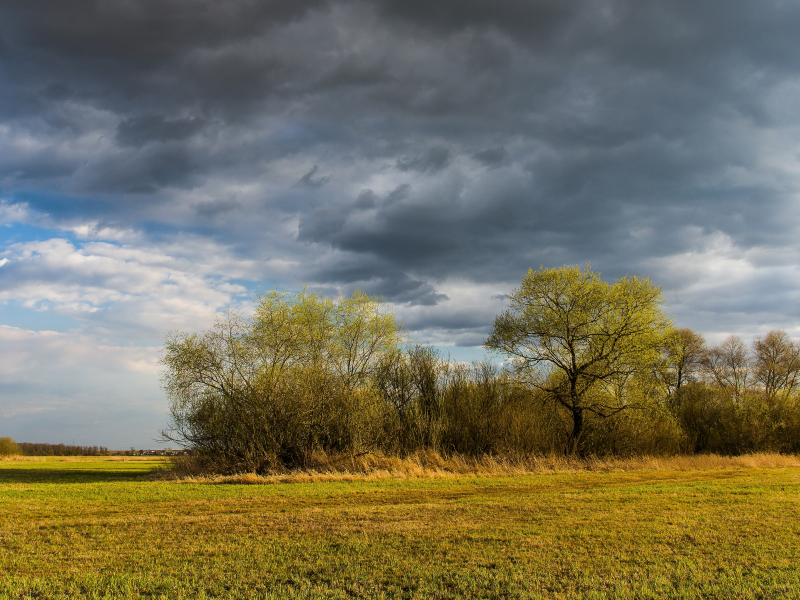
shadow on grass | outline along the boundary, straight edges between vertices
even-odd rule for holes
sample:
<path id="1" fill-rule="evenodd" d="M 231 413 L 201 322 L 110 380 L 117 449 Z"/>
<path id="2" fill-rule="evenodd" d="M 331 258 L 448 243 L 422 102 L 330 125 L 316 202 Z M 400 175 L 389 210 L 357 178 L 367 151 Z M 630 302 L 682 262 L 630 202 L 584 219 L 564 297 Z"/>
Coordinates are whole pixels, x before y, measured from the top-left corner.
<path id="1" fill-rule="evenodd" d="M 158 469 L 138 469 L 116 470 L 111 469 L 63 468 L 29 468 L 23 467 L 5 468 L 0 464 L 0 485 L 5 484 L 49 483 L 56 484 L 113 483 L 118 482 L 132 482 L 144 480 Z"/>

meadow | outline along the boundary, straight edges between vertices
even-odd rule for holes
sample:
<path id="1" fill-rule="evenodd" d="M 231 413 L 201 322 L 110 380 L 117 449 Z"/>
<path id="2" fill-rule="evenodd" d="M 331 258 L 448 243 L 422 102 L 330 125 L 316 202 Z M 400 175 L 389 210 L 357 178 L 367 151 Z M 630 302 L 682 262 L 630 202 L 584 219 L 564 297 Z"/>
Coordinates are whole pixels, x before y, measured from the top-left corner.
<path id="1" fill-rule="evenodd" d="M 34 458 L 0 461 L 0 598 L 614 598 L 800 598 L 800 459 L 770 456 L 748 462 L 725 459 L 619 465 L 600 469 L 556 469 L 549 472 L 506 475 L 435 474 L 421 477 L 346 477 L 296 483 L 247 484 L 226 480 L 172 480 L 158 477 L 164 459 L 96 457 L 78 458 Z"/>

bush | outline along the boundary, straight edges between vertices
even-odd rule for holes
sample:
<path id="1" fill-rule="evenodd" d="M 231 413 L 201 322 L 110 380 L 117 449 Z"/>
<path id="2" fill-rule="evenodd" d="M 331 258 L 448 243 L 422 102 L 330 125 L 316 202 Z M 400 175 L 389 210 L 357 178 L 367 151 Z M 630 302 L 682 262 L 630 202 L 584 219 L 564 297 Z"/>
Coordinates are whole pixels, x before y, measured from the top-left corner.
<path id="1" fill-rule="evenodd" d="M 12 438 L 8 437 L 0 438 L 0 456 L 20 455 L 22 451 L 19 445 Z"/>
<path id="2" fill-rule="evenodd" d="M 726 430 L 725 413 L 730 413 L 730 402 L 725 394 L 714 388 L 701 383 L 690 383 L 681 387 L 678 391 L 670 400 L 670 407 L 686 436 L 686 450 L 693 453 L 719 451 Z"/>
<path id="3" fill-rule="evenodd" d="M 196 451 L 198 461 L 206 461 L 214 470 L 229 472 L 242 470 L 262 472 L 278 467 L 305 466 L 314 453 L 362 452 L 379 445 L 386 408 L 374 383 L 374 376 L 397 351 L 402 340 L 395 316 L 377 301 L 358 291 L 352 297 L 330 300 L 304 290 L 296 294 L 276 291 L 258 297 L 255 313 L 250 320 L 235 312 L 225 314 L 208 333 L 198 334 L 174 334 L 168 337 L 163 363 L 166 368 L 162 384 L 170 400 L 170 424 L 161 436 Z"/>

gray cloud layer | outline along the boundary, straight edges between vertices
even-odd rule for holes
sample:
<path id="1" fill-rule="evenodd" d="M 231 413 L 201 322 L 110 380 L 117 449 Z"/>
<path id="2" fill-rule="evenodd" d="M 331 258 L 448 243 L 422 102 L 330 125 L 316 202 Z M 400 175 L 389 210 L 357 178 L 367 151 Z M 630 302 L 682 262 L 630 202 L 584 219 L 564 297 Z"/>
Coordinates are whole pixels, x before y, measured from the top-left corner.
<path id="1" fill-rule="evenodd" d="M 709 277 L 680 261 L 724 261 L 744 252 L 754 268 L 777 266 L 796 253 L 800 76 L 800 6 L 782 2 L 531 1 L 351 2 L 205 1 L 187 5 L 176 0 L 117 2 L 32 0 L 0 6 L 0 165 L 5 193 L 65 226 L 87 220 L 138 231 L 154 240 L 181 233 L 204 236 L 244 260 L 255 260 L 248 278 L 320 285 L 343 291 L 357 285 L 401 304 L 433 306 L 452 297 L 443 282 L 454 280 L 509 287 L 530 267 L 592 261 L 608 275 L 649 274 L 670 289 L 690 289 Z M 749 313 L 761 305 L 742 294 L 740 304 L 720 310 Z M 277 275 L 268 260 L 289 260 L 295 267 Z M 432 315 L 418 327 L 450 327 L 442 316 Z M 793 314 L 784 303 L 767 309 L 772 314 Z"/>
<path id="2" fill-rule="evenodd" d="M 206 329 L 225 305 L 247 310 L 248 288 L 313 286 L 333 295 L 358 287 L 388 298 L 415 337 L 453 347 L 456 358 L 473 358 L 504 298 L 530 267 L 593 262 L 607 278 L 644 273 L 663 286 L 669 311 L 716 342 L 730 332 L 753 337 L 777 326 L 800 338 L 800 240 L 797 211 L 800 188 L 800 5 L 781 1 L 529 0 L 346 1 L 208 0 L 31 0 L 0 3 L 0 361 L 0 433 L 32 441 L 148 446 L 164 421 L 165 401 L 158 389 L 158 352 L 165 331 Z"/>

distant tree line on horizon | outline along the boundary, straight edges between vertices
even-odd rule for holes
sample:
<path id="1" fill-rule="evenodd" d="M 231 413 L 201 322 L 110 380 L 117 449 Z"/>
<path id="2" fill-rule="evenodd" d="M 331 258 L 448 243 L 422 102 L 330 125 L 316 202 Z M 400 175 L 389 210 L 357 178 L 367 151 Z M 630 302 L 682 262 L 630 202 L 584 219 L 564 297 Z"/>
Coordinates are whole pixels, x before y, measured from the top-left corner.
<path id="1" fill-rule="evenodd" d="M 688 329 L 676 329 L 664 311 L 661 291 L 645 278 L 624 277 L 609 285 L 588 267 L 531 270 L 509 298 L 508 309 L 496 318 L 485 346 L 505 357 L 502 366 L 489 361 L 467 364 L 450 361 L 434 348 L 408 343 L 395 316 L 385 305 L 361 292 L 334 300 L 304 290 L 297 293 L 274 291 L 258 296 L 252 318 L 230 310 L 209 330 L 199 333 L 171 333 L 166 341 L 162 384 L 170 402 L 170 422 L 161 437 L 192 450 L 196 465 L 215 472 L 264 471 L 309 465 L 315 456 L 376 452 L 400 456 L 425 450 L 446 454 L 526 456 L 551 453 L 630 456 L 709 452 L 736 454 L 759 451 L 800 452 L 800 348 L 782 331 L 771 331 L 748 347 L 735 335 L 710 348 L 701 335 Z"/>
<path id="2" fill-rule="evenodd" d="M 44 456 L 97 456 L 110 454 L 109 448 L 102 446 L 87 446 L 43 443 L 15 442 L 11 437 L 0 438 L 0 455 Z"/>

